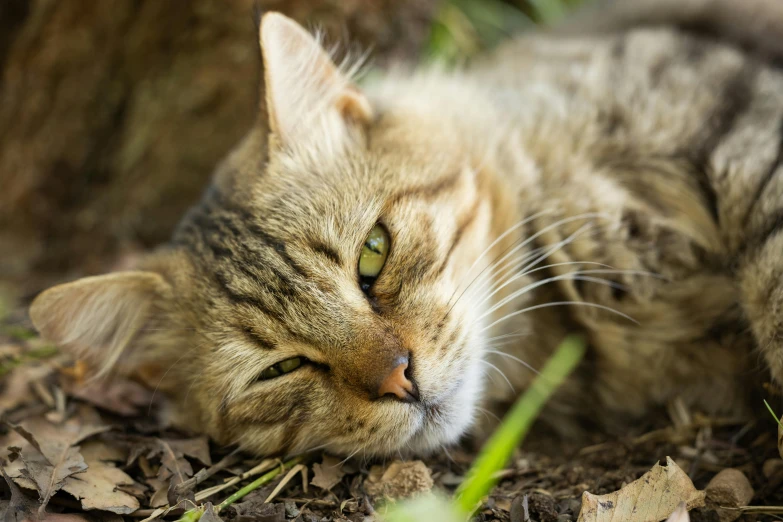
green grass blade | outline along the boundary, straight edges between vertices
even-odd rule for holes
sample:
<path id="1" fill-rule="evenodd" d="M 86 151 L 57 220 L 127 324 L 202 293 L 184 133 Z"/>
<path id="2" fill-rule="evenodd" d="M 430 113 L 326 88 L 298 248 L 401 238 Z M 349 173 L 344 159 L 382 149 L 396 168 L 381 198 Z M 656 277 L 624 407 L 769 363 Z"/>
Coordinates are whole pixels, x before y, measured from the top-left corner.
<path id="1" fill-rule="evenodd" d="M 563 341 L 529 388 L 517 402 L 482 450 L 464 482 L 457 492 L 456 504 L 463 513 L 473 513 L 482 500 L 497 483 L 496 473 L 503 468 L 528 431 L 544 404 L 576 366 L 583 356 L 586 345 L 580 336 L 569 336 Z"/>
<path id="2" fill-rule="evenodd" d="M 765 399 L 763 402 L 769 411 L 775 419 L 779 426 L 783 427 L 783 422 L 781 422 L 781 420 L 776 414 L 770 405 Z"/>

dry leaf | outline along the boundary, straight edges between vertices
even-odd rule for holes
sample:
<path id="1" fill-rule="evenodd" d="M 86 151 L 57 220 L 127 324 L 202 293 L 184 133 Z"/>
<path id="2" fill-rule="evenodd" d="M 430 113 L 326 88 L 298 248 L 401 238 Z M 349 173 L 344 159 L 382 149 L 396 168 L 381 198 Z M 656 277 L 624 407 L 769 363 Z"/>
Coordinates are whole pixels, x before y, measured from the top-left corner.
<path id="1" fill-rule="evenodd" d="M 204 511 L 199 521 L 206 522 L 224 522 L 218 514 L 214 506 L 210 503 L 206 503 L 204 506 Z"/>
<path id="2" fill-rule="evenodd" d="M 21 492 L 19 488 L 6 473 L 3 468 L 4 463 L 0 462 L 0 471 L 7 485 L 10 490 L 11 496 L 10 500 L 4 509 L 0 509 L 0 519 L 6 522 L 24 522 L 34 517 L 35 505 Z"/>
<path id="3" fill-rule="evenodd" d="M 583 494 L 581 511 L 577 522 L 658 522 L 668 518 L 681 502 L 685 502 L 688 510 L 698 507 L 703 507 L 705 502 L 705 493 L 696 489 L 688 477 L 671 458 L 667 457 L 667 462 L 664 467 L 658 463 L 639 479 L 629 484 L 618 491 L 606 495 L 596 496 L 587 492 Z"/>
<path id="4" fill-rule="evenodd" d="M 208 440 L 207 436 L 202 436 L 189 439 L 164 440 L 174 452 L 197 460 L 206 466 L 211 466 L 212 464 Z"/>
<path id="5" fill-rule="evenodd" d="M 86 510 L 98 509 L 119 514 L 129 514 L 140 507 L 138 500 L 127 493 L 115 489 L 119 484 L 133 484 L 133 479 L 121 470 L 106 461 L 108 456 L 112 456 L 112 451 L 101 441 L 92 441 L 84 444 L 81 448 L 81 452 L 88 467 L 86 471 L 80 474 L 72 480 L 67 480 L 62 489 L 80 500 L 82 508 Z"/>
<path id="6" fill-rule="evenodd" d="M 30 385 L 48 376 L 53 370 L 50 365 L 43 363 L 27 363 L 13 369 L 10 374 L 3 378 L 3 387 L 0 393 L 0 414 L 9 411 L 27 403 L 34 402 L 35 397 L 30 390 Z"/>
<path id="7" fill-rule="evenodd" d="M 685 502 L 681 502 L 675 511 L 671 515 L 667 520 L 667 522 L 690 522 L 690 519 Z"/>
<path id="8" fill-rule="evenodd" d="M 80 385 L 72 379 L 67 380 L 65 390 L 69 395 L 79 398 L 105 410 L 124 416 L 135 416 L 150 407 L 154 394 L 139 384 L 129 380 L 116 377 L 110 380 L 98 381 L 85 385 Z"/>
<path id="9" fill-rule="evenodd" d="M 158 478 L 152 478 L 147 480 L 147 482 L 154 492 L 149 501 L 149 507 L 156 508 L 162 507 L 168 505 L 168 496 L 169 482 L 157 479 Z"/>
<path id="10" fill-rule="evenodd" d="M 342 462 L 340 459 L 326 455 L 324 455 L 321 464 L 317 463 L 313 465 L 314 476 L 311 482 L 311 484 L 324 490 L 329 490 L 340 482 L 345 473 L 342 468 Z"/>
<path id="11" fill-rule="evenodd" d="M 78 410 L 76 415 L 63 424 L 55 425 L 42 417 L 36 417 L 26 420 L 21 427 L 14 427 L 15 431 L 6 442 L 5 446 L 18 446 L 20 458 L 8 465 L 8 473 L 16 483 L 26 487 L 38 490 L 42 502 L 38 512 L 43 513 L 46 505 L 53 494 L 63 487 L 66 480 L 74 474 L 81 473 L 87 469 L 87 465 L 76 444 L 89 437 L 107 430 L 108 426 L 102 425 L 93 410 L 85 407 Z"/>

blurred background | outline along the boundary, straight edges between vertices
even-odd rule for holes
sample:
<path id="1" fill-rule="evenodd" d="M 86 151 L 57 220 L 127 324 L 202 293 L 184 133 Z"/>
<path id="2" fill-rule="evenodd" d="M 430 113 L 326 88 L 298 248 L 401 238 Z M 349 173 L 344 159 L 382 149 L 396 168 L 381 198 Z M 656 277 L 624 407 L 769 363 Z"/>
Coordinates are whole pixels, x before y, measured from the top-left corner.
<path id="1" fill-rule="evenodd" d="M 494 46 L 513 33 L 558 20 L 580 0 L 167 0 L 114 0 L 108 3 L 83 0 L 1 0 L 0 5 L 0 295 L 0 305 L 27 300 L 46 286 L 63 280 L 125 266 L 133 257 L 165 241 L 184 211 L 199 198 L 215 165 L 252 125 L 259 94 L 260 62 L 254 12 L 278 9 L 309 27 L 323 27 L 330 41 L 355 45 L 370 52 L 372 66 L 380 68 L 391 61 L 421 62 L 438 59 L 453 64 Z"/>

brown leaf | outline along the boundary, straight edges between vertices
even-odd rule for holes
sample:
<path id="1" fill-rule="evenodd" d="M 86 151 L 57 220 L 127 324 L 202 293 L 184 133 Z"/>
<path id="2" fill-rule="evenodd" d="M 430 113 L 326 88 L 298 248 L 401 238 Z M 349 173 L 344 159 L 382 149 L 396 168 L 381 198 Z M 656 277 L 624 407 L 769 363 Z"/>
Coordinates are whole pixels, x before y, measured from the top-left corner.
<path id="1" fill-rule="evenodd" d="M 86 401 L 102 409 L 124 416 L 135 416 L 151 406 L 153 396 L 152 392 L 136 382 L 120 378 L 114 378 L 110 380 L 96 381 L 86 385 L 78 385 L 72 378 L 66 382 L 65 390 L 68 394 Z"/>
<path id="2" fill-rule="evenodd" d="M 206 503 L 204 506 L 204 511 L 200 519 L 201 521 L 206 522 L 224 522 L 218 514 L 214 506 L 210 503 Z"/>
<path id="3" fill-rule="evenodd" d="M 667 457 L 667 462 L 664 467 L 658 463 L 648 472 L 640 478 L 617 491 L 606 495 L 596 496 L 587 492 L 583 494 L 581 511 L 577 522 L 607 522 L 621 520 L 625 522 L 657 522 L 667 519 L 681 502 L 685 503 L 688 510 L 698 507 L 703 507 L 705 503 L 705 493 L 696 489 L 688 477 L 671 458 Z"/>
<path id="4" fill-rule="evenodd" d="M 10 374 L 3 378 L 3 387 L 0 393 L 0 414 L 9 411 L 27 403 L 34 402 L 35 396 L 31 393 L 30 386 L 32 383 L 40 380 L 52 373 L 53 369 L 49 364 L 41 363 L 27 363 L 13 369 Z"/>
<path id="5" fill-rule="evenodd" d="M 169 482 L 155 478 L 147 479 L 147 482 L 153 490 L 154 492 L 149 502 L 149 507 L 156 508 L 162 507 L 168 505 L 168 500 L 167 496 L 169 487 Z"/>
<path id="6" fill-rule="evenodd" d="M 86 471 L 79 474 L 77 478 L 66 480 L 62 489 L 80 500 L 82 508 L 86 510 L 98 509 L 119 514 L 129 514 L 140 507 L 138 500 L 132 496 L 122 491 L 116 490 L 116 486 L 123 484 L 133 484 L 133 479 L 121 470 L 105 460 L 113 454 L 102 441 L 91 441 L 84 444 L 81 448 L 81 452 L 88 467 Z"/>
<path id="7" fill-rule="evenodd" d="M 15 431 L 31 445 L 40 453 L 43 454 L 43 451 L 33 435 L 22 426 L 6 422 L 6 425 Z M 21 451 L 21 447 L 15 452 L 20 453 Z"/>
<path id="8" fill-rule="evenodd" d="M 175 453 L 183 455 L 197 460 L 206 466 L 211 466 L 212 464 L 207 436 L 202 436 L 189 439 L 168 440 L 164 441 L 173 449 Z"/>
<path id="9" fill-rule="evenodd" d="M 6 522 L 24 522 L 34 517 L 36 506 L 23 494 L 19 488 L 7 474 L 3 468 L 4 462 L 0 462 L 0 471 L 7 485 L 10 490 L 11 496 L 10 500 L 5 508 L 4 512 L 0 510 L 1 519 Z"/>
<path id="10" fill-rule="evenodd" d="M 340 482 L 345 473 L 342 468 L 342 460 L 324 454 L 321 464 L 317 463 L 313 465 L 314 476 L 311 482 L 311 484 L 324 490 L 329 490 Z"/>
<path id="11" fill-rule="evenodd" d="M 41 500 L 40 513 L 44 512 L 46 505 L 53 494 L 63 487 L 66 480 L 74 474 L 83 473 L 88 467 L 76 444 L 89 437 L 109 429 L 109 427 L 99 424 L 100 420 L 91 408 L 83 407 L 73 417 L 63 424 L 55 425 L 42 417 L 34 417 L 23 422 L 22 429 L 9 434 L 10 438 L 6 442 L 5 447 L 13 444 L 21 448 L 21 458 L 8 465 L 8 474 L 20 485 L 38 490 Z M 16 439 L 12 444 L 11 439 Z"/>

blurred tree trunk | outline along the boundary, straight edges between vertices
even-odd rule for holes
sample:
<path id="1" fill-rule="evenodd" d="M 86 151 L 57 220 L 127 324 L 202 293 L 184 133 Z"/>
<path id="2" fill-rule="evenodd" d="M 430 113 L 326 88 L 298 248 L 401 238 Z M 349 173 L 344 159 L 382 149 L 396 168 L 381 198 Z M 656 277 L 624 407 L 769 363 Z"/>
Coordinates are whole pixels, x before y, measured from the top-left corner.
<path id="1" fill-rule="evenodd" d="M 260 61 L 254 11 L 281 10 L 308 26 L 324 26 L 332 41 L 355 41 L 372 50 L 376 63 L 391 59 L 415 59 L 428 33 L 437 0 L 111 0 L 1 0 L 0 5 L 0 279 L 24 297 L 57 280 L 107 270 L 123 256 L 164 242 L 183 212 L 199 197 L 215 164 L 236 143 L 252 123 L 259 94 Z"/>

